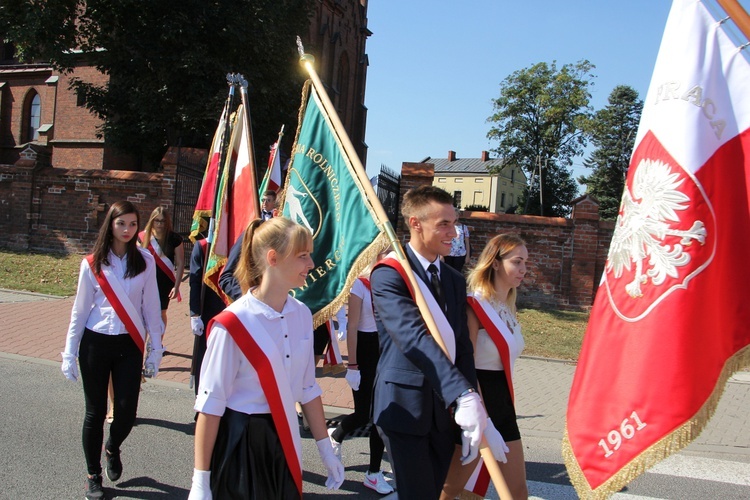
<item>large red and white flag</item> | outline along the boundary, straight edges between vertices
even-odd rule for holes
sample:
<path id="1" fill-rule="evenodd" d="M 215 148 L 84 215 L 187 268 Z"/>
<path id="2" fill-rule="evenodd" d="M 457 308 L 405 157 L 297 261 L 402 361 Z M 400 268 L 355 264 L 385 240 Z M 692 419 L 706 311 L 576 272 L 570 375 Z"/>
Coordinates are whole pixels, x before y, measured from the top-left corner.
<path id="1" fill-rule="evenodd" d="M 236 113 L 229 150 L 219 186 L 217 212 L 205 276 L 203 281 L 226 301 L 226 297 L 218 285 L 218 278 L 226 262 L 230 249 L 252 220 L 259 217 L 258 188 L 255 176 L 254 157 L 251 148 L 250 127 L 242 104 Z"/>
<path id="2" fill-rule="evenodd" d="M 600 287 L 597 293 L 570 394 L 563 453 L 571 481 L 582 498 L 607 497 L 653 465 L 686 446 L 701 432 L 715 409 L 728 377 L 750 362 L 750 307 L 746 304 L 750 272 L 746 257 L 750 244 L 750 62 L 738 36 L 728 37 L 727 26 L 717 21 L 701 1 L 675 0 L 671 9 L 645 104 L 616 225 Z"/>

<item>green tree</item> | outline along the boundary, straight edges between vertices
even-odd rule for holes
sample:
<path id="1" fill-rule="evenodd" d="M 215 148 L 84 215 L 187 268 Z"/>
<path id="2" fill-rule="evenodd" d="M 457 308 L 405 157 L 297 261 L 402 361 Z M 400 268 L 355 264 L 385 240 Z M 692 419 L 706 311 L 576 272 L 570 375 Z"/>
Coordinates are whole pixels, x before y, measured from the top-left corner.
<path id="1" fill-rule="evenodd" d="M 306 0 L 14 0 L 0 7 L 0 31 L 15 44 L 23 62 L 40 61 L 48 62 L 61 72 L 69 73 L 82 62 L 92 65 L 110 78 L 104 85 L 74 77 L 68 83 L 86 98 L 87 107 L 104 120 L 100 133 L 111 145 L 142 160 L 144 170 L 157 164 L 168 145 L 208 147 L 227 93 L 226 73 L 241 72 L 247 80 L 256 151 L 265 157 L 267 145 L 273 142 L 282 123 L 292 130 L 296 122 L 303 76 L 297 61 L 295 35 L 307 32 L 312 1 Z"/>
<path id="2" fill-rule="evenodd" d="M 593 144 L 596 148 L 584 162 L 585 167 L 594 169 L 590 175 L 579 177 L 578 182 L 587 185 L 587 192 L 593 195 L 600 203 L 599 212 L 602 219 L 615 219 L 618 214 L 630 157 L 632 152 L 643 105 L 636 90 L 628 86 L 621 85 L 614 88 L 609 97 L 607 106 L 596 112 L 588 127 Z"/>
<path id="3" fill-rule="evenodd" d="M 500 142 L 494 150 L 505 164 L 494 171 L 499 171 L 506 165 L 516 164 L 522 168 L 531 182 L 533 172 L 542 166 L 542 184 L 543 212 L 539 200 L 539 176 L 535 174 L 533 183 L 525 191 L 518 207 L 526 213 L 550 216 L 565 216 L 569 214 L 571 201 L 576 197 L 577 187 L 570 170 L 574 158 L 582 153 L 587 139 L 583 129 L 591 114 L 589 87 L 593 84 L 592 64 L 584 59 L 574 64 L 567 64 L 558 69 L 556 63 L 548 64 L 543 62 L 515 72 L 500 83 L 500 97 L 493 100 L 494 114 L 487 119 L 494 124 L 486 136 Z"/>

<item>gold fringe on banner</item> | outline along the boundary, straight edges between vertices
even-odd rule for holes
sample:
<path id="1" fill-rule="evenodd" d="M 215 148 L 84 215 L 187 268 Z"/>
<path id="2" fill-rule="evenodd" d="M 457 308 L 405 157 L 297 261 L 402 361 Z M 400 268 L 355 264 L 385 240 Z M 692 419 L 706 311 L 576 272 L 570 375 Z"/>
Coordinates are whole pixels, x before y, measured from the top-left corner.
<path id="1" fill-rule="evenodd" d="M 562 454 L 571 482 L 582 500 L 605 499 L 619 491 L 631 481 L 658 463 L 671 455 L 680 451 L 698 437 L 713 415 L 725 388 L 726 383 L 734 373 L 750 366 L 750 344 L 741 349 L 727 360 L 712 393 L 696 414 L 689 420 L 644 451 L 627 464 L 608 480 L 597 488 L 592 490 L 571 448 L 566 425 L 562 446 Z"/>
<path id="2" fill-rule="evenodd" d="M 360 276 L 365 269 L 373 263 L 379 253 L 388 246 L 388 241 L 386 235 L 381 232 L 376 237 L 362 252 L 353 264 L 348 273 L 346 281 L 342 290 L 336 298 L 313 315 L 313 327 L 316 328 L 335 315 L 338 311 L 348 300 L 350 292 L 355 280 Z"/>

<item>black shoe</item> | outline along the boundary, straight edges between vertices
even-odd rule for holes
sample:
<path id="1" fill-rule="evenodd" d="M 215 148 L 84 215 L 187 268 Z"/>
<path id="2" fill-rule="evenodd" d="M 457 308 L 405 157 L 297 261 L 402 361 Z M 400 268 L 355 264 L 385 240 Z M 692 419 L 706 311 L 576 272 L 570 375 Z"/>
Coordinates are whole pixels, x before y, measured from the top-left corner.
<path id="1" fill-rule="evenodd" d="M 86 492 L 85 499 L 90 500 L 99 500 L 105 498 L 104 492 L 102 488 L 102 478 L 100 474 L 97 474 L 92 477 L 87 477 L 87 487 Z"/>
<path id="2" fill-rule="evenodd" d="M 122 463 L 120 457 L 120 450 L 112 451 L 109 448 L 105 448 L 106 463 L 106 468 L 105 472 L 108 479 L 113 482 L 117 481 L 121 476 L 123 469 Z"/>

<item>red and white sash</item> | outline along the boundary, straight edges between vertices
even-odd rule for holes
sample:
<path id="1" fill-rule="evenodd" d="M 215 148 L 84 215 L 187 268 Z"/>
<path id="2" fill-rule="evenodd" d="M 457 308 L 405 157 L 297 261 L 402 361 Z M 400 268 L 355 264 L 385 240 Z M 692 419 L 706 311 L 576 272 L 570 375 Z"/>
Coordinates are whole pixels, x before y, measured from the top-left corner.
<path id="1" fill-rule="evenodd" d="M 130 299 L 118 280 L 111 270 L 106 266 L 102 266 L 101 273 L 96 273 L 93 254 L 85 256 L 94 276 L 99 284 L 101 289 L 112 306 L 121 322 L 143 354 L 145 346 L 146 330 L 143 324 L 141 315 Z"/>
<path id="2" fill-rule="evenodd" d="M 302 474 L 301 441 L 294 400 L 287 375 L 283 368 L 284 364 L 281 354 L 265 328 L 252 315 L 238 309 L 237 313 L 225 309 L 210 321 L 206 333 L 210 332 L 214 322 L 218 322 L 226 329 L 258 375 L 261 386 L 269 406 L 274 424 L 278 434 L 287 463 L 300 495 L 302 495 Z"/>
<path id="3" fill-rule="evenodd" d="M 417 275 L 416 281 L 422 293 L 449 354 L 452 362 L 455 362 L 456 354 L 455 334 L 445 315 L 445 313 L 436 301 L 432 292 L 427 284 Z M 399 261 L 395 258 L 395 253 L 392 252 L 385 258 L 379 262 L 376 267 L 383 265 L 389 266 L 394 269 L 400 274 L 407 286 L 413 299 L 414 299 L 414 291 L 403 267 Z"/>
<path id="4" fill-rule="evenodd" d="M 490 338 L 498 349 L 503 366 L 505 375 L 512 400 L 514 400 L 514 391 L 512 381 L 512 375 L 514 363 L 514 359 L 510 354 L 510 345 L 515 342 L 512 333 L 504 321 L 502 321 L 497 313 L 488 302 L 475 293 L 467 296 L 467 303 L 471 306 L 481 325 L 487 332 Z"/>
<path id="5" fill-rule="evenodd" d="M 343 358 L 340 352 L 337 339 L 334 332 L 333 321 L 334 320 L 330 319 L 325 323 L 328 334 L 329 341 L 324 353 L 323 368 L 323 372 L 331 371 L 335 372 L 339 371 L 343 371 Z"/>
<path id="6" fill-rule="evenodd" d="M 497 313 L 486 300 L 482 299 L 478 294 L 468 294 L 467 301 L 476 315 L 481 325 L 486 331 L 498 350 L 503 366 L 506 379 L 512 400 L 514 400 L 514 391 L 512 381 L 512 374 L 514 361 L 510 354 L 510 343 L 514 342 L 512 335 L 507 325 L 502 321 Z M 482 458 L 481 457 L 474 471 L 466 485 L 465 489 L 483 497 L 486 495 L 491 478 Z"/>
<path id="7" fill-rule="evenodd" d="M 152 236 L 147 247 L 148 251 L 152 254 L 158 267 L 170 278 L 173 283 L 176 283 L 177 278 L 174 271 L 175 267 L 174 263 L 170 260 L 162 250 L 156 238 Z M 145 235 L 145 231 L 141 231 L 139 234 L 139 240 L 143 242 Z M 178 293 L 176 298 L 178 302 L 182 302 L 181 294 Z"/>

